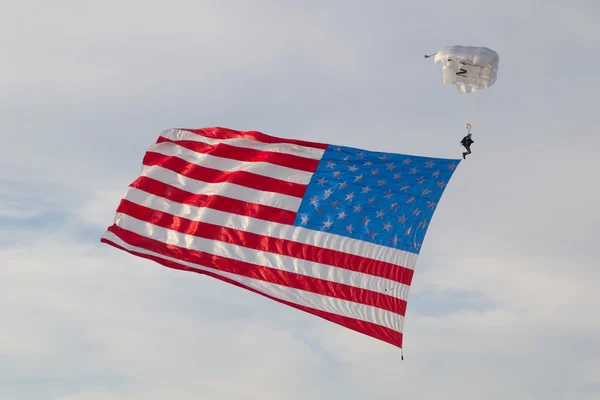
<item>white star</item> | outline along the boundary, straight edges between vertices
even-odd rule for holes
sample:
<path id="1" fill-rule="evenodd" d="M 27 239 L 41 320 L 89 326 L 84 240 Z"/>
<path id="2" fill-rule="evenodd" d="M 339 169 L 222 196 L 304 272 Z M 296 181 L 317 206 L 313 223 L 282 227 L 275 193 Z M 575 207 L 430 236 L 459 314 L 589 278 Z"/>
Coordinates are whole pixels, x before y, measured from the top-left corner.
<path id="1" fill-rule="evenodd" d="M 414 202 L 415 201 L 415 197 L 413 196 L 412 196 L 408 199 L 407 199 L 406 203 L 409 204 Z"/>
<path id="2" fill-rule="evenodd" d="M 334 191 L 330 189 L 326 189 L 328 190 L 325 190 L 324 194 L 323 199 L 327 199 L 333 192 Z"/>
<path id="3" fill-rule="evenodd" d="M 372 239 L 376 239 L 375 238 L 378 234 L 378 233 L 374 231 L 370 231 L 369 233 L 369 237 Z"/>
<path id="4" fill-rule="evenodd" d="M 371 189 L 367 186 L 366 186 L 362 189 L 361 193 L 365 194 L 369 192 Z"/>
<path id="5" fill-rule="evenodd" d="M 384 180 L 379 180 L 377 186 L 384 186 L 387 182 Z"/>
<path id="6" fill-rule="evenodd" d="M 363 166 L 371 166 L 372 164 L 372 162 L 368 161 L 364 163 Z"/>
<path id="7" fill-rule="evenodd" d="M 401 175 L 400 173 L 396 173 L 395 175 L 394 173 L 394 178 L 392 179 L 396 180 L 400 180 L 401 179 Z"/>
<path id="8" fill-rule="evenodd" d="M 359 169 L 354 165 L 353 165 L 349 167 L 349 172 L 355 172 Z"/>
<path id="9" fill-rule="evenodd" d="M 306 225 L 308 222 L 308 217 L 305 213 L 301 218 L 301 223 L 302 225 Z"/>
<path id="10" fill-rule="evenodd" d="M 390 190 L 386 192 L 384 196 L 384 198 L 389 199 L 387 200 L 391 199 L 392 195 L 393 197 L 393 192 Z"/>
<path id="11" fill-rule="evenodd" d="M 310 204 L 315 206 L 316 208 L 318 205 L 318 198 L 316 196 L 312 196 L 314 197 L 310 198 Z"/>
<path id="12" fill-rule="evenodd" d="M 329 228 L 330 228 L 333 223 L 329 218 L 328 220 L 324 222 L 324 227 L 323 227 L 324 229 Z"/>
<path id="13" fill-rule="evenodd" d="M 333 206 L 331 207 L 337 208 L 339 206 L 339 202 L 340 201 L 336 200 L 330 203 Z"/>
<path id="14" fill-rule="evenodd" d="M 444 181 L 438 181 L 437 184 L 438 187 L 441 188 L 445 187 L 446 186 L 446 182 Z"/>
<path id="15" fill-rule="evenodd" d="M 419 225 L 419 228 L 425 228 L 427 226 L 427 222 L 425 221 L 421 221 Z"/>
<path id="16" fill-rule="evenodd" d="M 398 239 L 397 235 L 393 235 L 395 236 L 391 239 L 393 244 L 396 245 L 398 244 L 399 238 Z"/>
<path id="17" fill-rule="evenodd" d="M 425 182 L 425 178 L 424 177 L 420 177 L 417 179 L 417 183 L 419 184 L 423 184 Z"/>
<path id="18" fill-rule="evenodd" d="M 346 156 L 341 159 L 346 162 L 349 160 L 349 156 Z"/>
<path id="19" fill-rule="evenodd" d="M 341 172 L 342 171 L 334 171 L 333 176 L 334 178 L 338 178 L 340 176 Z"/>
<path id="20" fill-rule="evenodd" d="M 353 210 L 354 212 L 358 212 L 362 211 L 362 208 L 360 204 L 358 205 L 353 206 Z"/>
<path id="21" fill-rule="evenodd" d="M 403 160 L 403 164 L 409 164 L 411 163 L 411 159 L 409 158 L 407 158 Z"/>
<path id="22" fill-rule="evenodd" d="M 405 236 L 409 236 L 410 235 L 412 231 L 412 227 L 408 227 L 408 229 L 406 229 L 405 234 Z"/>
<path id="23" fill-rule="evenodd" d="M 440 172 L 441 171 L 437 170 L 433 172 L 432 175 L 432 176 L 437 178 L 440 174 Z"/>
<path id="24" fill-rule="evenodd" d="M 362 152 L 358 154 L 357 155 L 358 158 L 363 159 L 364 157 L 364 153 Z"/>
<path id="25" fill-rule="evenodd" d="M 376 198 L 374 197 L 373 197 L 368 200 L 368 201 L 370 205 L 374 205 L 375 203 Z"/>
<path id="26" fill-rule="evenodd" d="M 352 233 L 354 229 L 351 224 L 347 226 L 346 227 L 346 231 L 350 233 L 350 234 Z"/>
<path id="27" fill-rule="evenodd" d="M 343 220 L 347 215 L 343 209 L 339 214 L 338 212 L 338 219 L 342 219 Z"/>
<path id="28" fill-rule="evenodd" d="M 421 244 L 417 242 L 415 242 L 414 241 L 413 246 L 415 249 L 419 249 L 421 246 Z"/>
<path id="29" fill-rule="evenodd" d="M 454 163 L 450 164 L 448 166 L 449 169 L 454 170 L 456 168 L 456 164 Z"/>
<path id="30" fill-rule="evenodd" d="M 433 161 L 430 161 L 426 162 L 426 168 L 433 168 L 431 167 L 435 166 L 435 163 Z"/>
<path id="31" fill-rule="evenodd" d="M 384 153 L 384 155 L 379 157 L 379 159 L 383 161 L 387 160 L 387 157 Z"/>
<path id="32" fill-rule="evenodd" d="M 398 223 L 399 221 L 402 225 L 403 224 L 407 221 L 407 217 L 406 219 L 405 215 L 401 215 L 403 216 L 398 217 Z"/>
<path id="33" fill-rule="evenodd" d="M 391 208 L 393 211 L 397 211 L 398 207 L 398 203 L 396 202 L 392 204 L 391 203 Z"/>
<path id="34" fill-rule="evenodd" d="M 405 191 L 409 189 L 410 187 L 410 185 L 406 185 L 406 184 L 402 186 L 400 190 L 403 191 Z"/>
<path id="35" fill-rule="evenodd" d="M 365 225 L 367 225 L 370 221 L 371 220 L 367 218 L 369 217 L 365 217 L 362 219 L 362 223 Z"/>
<path id="36" fill-rule="evenodd" d="M 435 201 L 429 201 L 428 204 L 428 208 L 432 208 L 435 207 L 436 203 Z"/>
<path id="37" fill-rule="evenodd" d="M 344 190 L 345 189 L 347 188 L 347 182 L 345 181 L 341 183 L 340 184 L 340 189 Z"/>
<path id="38" fill-rule="evenodd" d="M 385 225 L 384 223 L 383 229 L 387 231 L 390 231 L 392 226 L 390 222 L 388 221 Z"/>
<path id="39" fill-rule="evenodd" d="M 381 210 L 377 212 L 376 215 L 377 218 L 382 218 L 385 214 L 383 210 Z"/>
<path id="40" fill-rule="evenodd" d="M 413 210 L 412 215 L 415 216 L 421 215 L 420 214 L 422 211 L 418 208 L 414 209 Z"/>
<path id="41" fill-rule="evenodd" d="M 337 147 L 335 151 L 337 152 L 341 152 L 341 148 L 339 147 Z"/>
<path id="42" fill-rule="evenodd" d="M 409 174 L 412 174 L 413 175 L 417 173 L 418 171 L 419 170 L 415 167 L 414 167 L 410 169 Z"/>
<path id="43" fill-rule="evenodd" d="M 327 161 L 327 166 L 325 167 L 330 168 L 334 169 L 332 168 L 336 165 L 333 161 L 329 161 L 328 163 Z"/>
<path id="44" fill-rule="evenodd" d="M 423 189 L 421 194 L 423 195 L 427 195 L 432 192 L 431 189 L 427 188 Z"/>
<path id="45" fill-rule="evenodd" d="M 354 193 L 351 193 L 347 195 L 346 196 L 345 200 L 348 201 L 352 202 L 353 198 L 355 197 Z"/>
<path id="46" fill-rule="evenodd" d="M 388 163 L 387 166 L 387 170 L 391 170 L 390 171 L 394 169 L 395 169 L 395 165 L 392 161 L 392 163 Z"/>
<path id="47" fill-rule="evenodd" d="M 371 171 L 372 175 L 376 175 L 379 174 L 379 169 L 375 169 Z"/>
<path id="48" fill-rule="evenodd" d="M 363 176 L 362 174 L 358 176 L 356 176 L 354 181 L 356 182 L 362 180 Z"/>
<path id="49" fill-rule="evenodd" d="M 318 184 L 321 186 L 322 186 L 328 181 L 323 177 L 318 180 Z"/>

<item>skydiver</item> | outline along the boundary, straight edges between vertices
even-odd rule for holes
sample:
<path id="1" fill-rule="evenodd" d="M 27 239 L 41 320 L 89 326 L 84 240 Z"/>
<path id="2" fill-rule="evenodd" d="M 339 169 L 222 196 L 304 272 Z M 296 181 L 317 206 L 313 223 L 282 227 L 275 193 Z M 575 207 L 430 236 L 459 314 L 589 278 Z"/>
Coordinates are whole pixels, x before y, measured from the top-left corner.
<path id="1" fill-rule="evenodd" d="M 474 142 L 471 137 L 472 135 L 471 130 L 471 126 L 472 125 L 468 124 L 466 126 L 468 130 L 468 134 L 460 141 L 461 145 L 465 147 L 467 151 L 462 153 L 463 157 L 463 159 L 466 159 L 466 156 L 471 153 L 470 147 Z"/>

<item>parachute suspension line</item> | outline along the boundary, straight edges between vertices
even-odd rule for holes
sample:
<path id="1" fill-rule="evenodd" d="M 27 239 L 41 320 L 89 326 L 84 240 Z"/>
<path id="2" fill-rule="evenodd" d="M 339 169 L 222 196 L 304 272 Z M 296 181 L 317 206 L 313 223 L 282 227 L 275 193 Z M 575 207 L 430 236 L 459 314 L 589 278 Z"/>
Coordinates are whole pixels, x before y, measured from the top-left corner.
<path id="1" fill-rule="evenodd" d="M 404 360 L 403 350 L 401 347 L 401 360 Z"/>
<path id="2" fill-rule="evenodd" d="M 428 55 L 424 55 L 425 58 L 429 58 L 436 55 L 437 53 L 438 52 Z"/>
<path id="3" fill-rule="evenodd" d="M 471 107 L 467 108 L 464 113 L 464 117 L 466 121 L 465 125 L 464 125 L 468 132 L 468 134 L 471 134 L 472 123 L 475 122 L 474 119 L 474 112 L 475 108 L 474 103 Z M 474 98 L 475 94 L 472 94 L 468 100 L 468 101 L 472 101 L 476 100 Z"/>
<path id="4" fill-rule="evenodd" d="M 468 102 L 471 102 L 469 109 L 466 113 L 465 119 L 466 119 L 469 126 L 473 123 L 476 123 L 478 120 L 477 114 L 480 107 L 479 106 L 483 99 L 486 95 L 480 89 L 475 93 L 469 94 Z M 470 128 L 469 131 L 470 134 Z"/>
<path id="5" fill-rule="evenodd" d="M 471 114 L 473 115 L 473 119 L 478 109 L 478 106 L 481 100 L 482 95 L 485 95 L 480 90 L 479 93 L 474 93 L 475 95 L 473 101 L 474 99 L 474 103 L 472 106 Z"/>
<path id="6" fill-rule="evenodd" d="M 468 119 L 472 121 L 475 119 L 475 114 L 477 102 L 476 101 L 478 99 L 473 99 L 475 100 L 475 105 L 474 103 L 471 109 L 470 116 Z M 466 126 L 469 134 L 471 134 L 471 123 L 469 122 L 467 122 Z"/>

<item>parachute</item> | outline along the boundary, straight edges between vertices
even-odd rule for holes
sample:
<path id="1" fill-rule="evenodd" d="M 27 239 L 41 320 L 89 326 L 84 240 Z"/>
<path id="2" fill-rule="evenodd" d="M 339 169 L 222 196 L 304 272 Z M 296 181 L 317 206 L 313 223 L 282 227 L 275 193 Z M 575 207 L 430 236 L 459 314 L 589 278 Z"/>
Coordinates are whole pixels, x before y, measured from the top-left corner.
<path id="1" fill-rule="evenodd" d="M 446 47 L 431 55 L 426 55 L 425 58 L 435 56 L 434 60 L 435 64 L 443 63 L 443 80 L 444 84 L 454 84 L 460 94 L 471 93 L 491 86 L 496 82 L 499 60 L 499 56 L 495 51 L 486 47 L 463 46 L 455 45 Z"/>

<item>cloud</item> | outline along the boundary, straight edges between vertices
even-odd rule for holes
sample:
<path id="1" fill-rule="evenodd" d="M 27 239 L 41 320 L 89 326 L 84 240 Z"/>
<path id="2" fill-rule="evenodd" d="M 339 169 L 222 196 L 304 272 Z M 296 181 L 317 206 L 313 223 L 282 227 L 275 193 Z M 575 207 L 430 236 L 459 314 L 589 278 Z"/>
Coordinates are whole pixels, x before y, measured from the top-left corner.
<path id="1" fill-rule="evenodd" d="M 512 257 L 510 264 L 503 265 L 500 256 L 465 255 L 450 264 L 445 256 L 423 255 L 409 306 L 403 363 L 398 349 L 222 283 L 190 273 L 174 271 L 109 248 L 78 234 L 84 228 L 99 234 L 103 230 L 100 216 L 115 206 L 112 197 L 100 193 L 80 203 L 66 224 L 54 224 L 54 234 L 38 235 L 32 242 L 21 242 L 0 253 L 2 259 L 10 260 L 10 269 L 3 269 L 0 303 L 9 331 L 3 331 L 0 350 L 5 378 L 16 397 L 41 398 L 52 392 L 52 399 L 85 400 L 101 397 L 114 399 L 196 398 L 199 392 L 220 399 L 239 398 L 242 392 L 250 398 L 301 398 L 326 396 L 396 398 L 399 393 L 418 399 L 450 394 L 457 398 L 547 398 L 592 397 L 598 385 L 592 372 L 598 360 L 589 349 L 600 330 L 597 319 L 580 319 L 584 315 L 593 315 L 595 293 L 592 278 L 587 286 L 576 276 L 547 274 L 552 268 L 545 259 Z M 485 307 L 446 303 L 451 291 L 463 301 L 467 290 L 480 297 L 474 300 L 487 303 Z M 42 378 L 48 383 L 36 386 L 16 384 Z M 438 301 L 445 312 L 429 312 L 440 308 L 432 300 Z M 20 230 L 26 238 L 31 226 Z"/>
<path id="2" fill-rule="evenodd" d="M 343 1 L 319 3 L 180 1 L 157 3 L 128 0 L 90 4 L 63 0 L 52 4 L 30 0 L 16 3 L 0 15 L 0 39 L 7 58 L 0 65 L 0 116 L 3 122 L 3 155 L 0 161 L 0 345 L 0 397 L 62 400 L 186 398 L 234 399 L 376 398 L 521 399 L 593 399 L 599 395 L 597 338 L 600 332 L 597 259 L 600 189 L 596 186 L 598 135 L 595 48 L 600 37 L 596 3 L 588 1 L 485 4 L 470 0 L 457 4 Z M 409 300 L 403 363 L 398 349 L 205 277 L 170 270 L 98 243 L 126 186 L 137 176 L 144 151 L 164 128 L 218 125 L 372 149 L 439 156 L 460 156 L 459 142 L 466 119 L 474 122 L 475 151 L 454 175 L 428 231 Z M 441 69 L 421 56 L 453 42 L 489 45 L 501 53 L 498 84 L 474 98 L 461 96 L 441 83 Z"/>
<path id="3" fill-rule="evenodd" d="M 250 297 L 224 285 L 148 263 L 114 251 L 107 251 L 101 244 L 86 244 L 64 235 L 2 252 L 2 257 L 12 261 L 3 279 L 1 301 L 5 323 L 12 329 L 3 331 L 0 350 L 5 367 L 2 375 L 9 381 L 23 375 L 32 381 L 42 377 L 61 382 L 61 393 L 69 398 L 86 398 L 108 392 L 109 398 L 163 398 L 170 392 L 183 399 L 196 397 L 199 391 L 232 398 L 245 388 L 255 395 L 263 393 L 263 398 L 282 398 L 288 390 L 301 387 L 307 376 L 319 382 L 319 376 L 310 370 L 311 348 L 291 330 L 270 321 L 272 316 L 260 316 L 260 301 L 246 307 L 241 302 Z M 276 314 L 284 312 L 283 307 L 269 306 Z M 41 395 L 43 387 L 27 389 L 23 386 L 22 392 L 39 390 Z M 305 370 L 302 375 L 291 372 Z"/>

